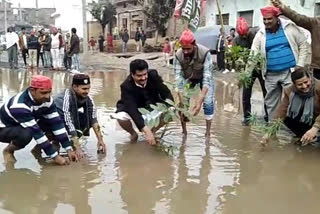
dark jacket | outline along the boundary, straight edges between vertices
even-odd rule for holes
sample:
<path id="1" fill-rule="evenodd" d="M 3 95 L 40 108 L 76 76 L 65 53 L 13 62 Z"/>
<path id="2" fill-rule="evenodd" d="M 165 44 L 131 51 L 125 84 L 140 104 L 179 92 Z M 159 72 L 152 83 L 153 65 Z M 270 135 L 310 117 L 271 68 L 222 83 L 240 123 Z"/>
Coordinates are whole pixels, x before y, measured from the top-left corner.
<path id="1" fill-rule="evenodd" d="M 37 49 L 39 48 L 39 44 L 38 39 L 36 36 L 32 35 L 28 38 L 28 48 L 31 49 Z"/>
<path id="2" fill-rule="evenodd" d="M 138 30 L 135 34 L 135 40 L 136 42 L 140 41 L 141 35 L 139 31 Z"/>
<path id="3" fill-rule="evenodd" d="M 89 96 L 82 104 L 81 106 L 78 106 L 78 102 L 77 97 L 72 89 L 66 89 L 61 93 L 57 95 L 54 99 L 54 101 L 57 107 L 58 112 L 61 118 L 64 122 L 66 128 L 69 135 L 73 136 L 77 136 L 77 130 L 83 131 L 85 136 L 89 135 L 89 130 L 93 124 L 97 123 L 97 116 L 95 107 L 93 99 Z M 79 113 L 78 110 L 83 107 L 83 113 Z M 81 114 L 81 116 L 78 115 Z"/>
<path id="4" fill-rule="evenodd" d="M 103 36 L 99 36 L 99 37 L 98 41 L 100 46 L 103 46 L 103 44 L 105 40 Z"/>
<path id="5" fill-rule="evenodd" d="M 50 51 L 51 49 L 51 45 L 52 39 L 50 35 L 46 35 L 45 38 L 44 42 L 43 43 L 43 51 Z"/>
<path id="6" fill-rule="evenodd" d="M 251 49 L 251 48 L 256 32 L 255 32 L 251 30 L 248 33 L 247 37 L 245 38 L 241 37 L 240 35 L 236 36 L 234 40 L 233 41 L 233 46 L 239 46 L 244 48 Z"/>
<path id="7" fill-rule="evenodd" d="M 125 112 L 129 114 L 133 120 L 139 130 L 141 130 L 144 126 L 144 120 L 141 114 L 138 110 L 140 108 L 145 108 L 150 109 L 150 104 L 155 104 L 160 102 L 163 103 L 167 99 L 173 100 L 173 96 L 168 88 L 163 82 L 162 78 L 158 74 L 157 70 L 148 70 L 148 78 L 147 83 L 145 88 L 142 88 L 136 85 L 130 74 L 127 78 L 121 85 L 121 98 L 117 104 L 117 108 L 116 112 Z"/>
<path id="8" fill-rule="evenodd" d="M 297 24 L 297 25 L 302 27 L 310 31 L 312 40 L 312 45 L 311 43 L 312 49 L 312 54 L 311 67 L 315 68 L 320 69 L 320 44 L 319 46 L 320 40 L 320 17 L 309 17 L 297 13 L 288 7 L 284 6 L 285 7 L 281 8 L 283 14 Z"/>
<path id="9" fill-rule="evenodd" d="M 79 37 L 75 34 L 74 33 L 71 37 L 71 41 L 70 54 L 78 54 L 80 51 L 80 42 Z"/>
<path id="10" fill-rule="evenodd" d="M 123 42 L 127 43 L 129 39 L 129 34 L 126 32 L 125 31 L 122 35 L 122 38 Z"/>

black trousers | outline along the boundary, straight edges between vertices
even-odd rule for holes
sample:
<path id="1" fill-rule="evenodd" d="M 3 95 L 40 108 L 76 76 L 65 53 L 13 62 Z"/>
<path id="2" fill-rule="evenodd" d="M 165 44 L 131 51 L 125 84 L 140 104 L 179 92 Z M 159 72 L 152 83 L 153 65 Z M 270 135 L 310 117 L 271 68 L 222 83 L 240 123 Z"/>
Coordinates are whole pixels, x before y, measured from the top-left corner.
<path id="1" fill-rule="evenodd" d="M 301 122 L 297 119 L 293 119 L 288 117 L 286 119 L 285 117 L 284 123 L 296 136 L 301 138 L 306 132 L 312 128 L 313 127 L 309 125 Z"/>
<path id="2" fill-rule="evenodd" d="M 44 67 L 44 60 L 43 53 L 44 52 L 40 53 L 40 49 L 38 49 L 37 54 L 37 67 L 39 67 L 39 61 L 41 57 L 42 66 Z"/>
<path id="3" fill-rule="evenodd" d="M 103 43 L 100 43 L 99 41 L 99 49 L 101 53 L 102 51 L 103 53 L 104 49 Z"/>
<path id="4" fill-rule="evenodd" d="M 0 128 L 0 142 L 8 143 L 13 142 L 11 143 L 20 149 L 22 149 L 23 148 L 30 143 L 33 137 L 32 134 L 31 130 L 24 128 L 21 126 L 12 126 L 14 127 L 10 127 Z"/>
<path id="5" fill-rule="evenodd" d="M 22 51 L 22 55 L 24 62 L 25 65 L 27 65 L 26 57 L 28 54 L 28 49 L 23 49 Z"/>
<path id="6" fill-rule="evenodd" d="M 224 70 L 225 68 L 225 62 L 224 57 L 225 59 L 225 52 L 223 51 L 219 52 L 217 52 L 217 65 L 219 69 L 220 70 Z"/>
<path id="7" fill-rule="evenodd" d="M 313 69 L 313 74 L 314 78 L 318 79 L 319 81 L 320 79 L 320 69 Z"/>
<path id="8" fill-rule="evenodd" d="M 66 69 L 71 69 L 72 63 L 72 58 L 69 56 L 68 55 L 66 52 L 64 55 L 64 65 Z"/>
<path id="9" fill-rule="evenodd" d="M 247 87 L 243 87 L 243 94 L 242 98 L 243 110 L 244 120 L 248 121 L 251 116 L 251 102 L 252 90 L 255 80 L 258 78 L 263 94 L 263 97 L 265 97 L 267 92 L 265 87 L 265 83 L 263 78 L 260 72 L 254 71 L 252 73 L 251 80 L 251 84 L 246 88 Z M 265 104 L 264 106 L 265 115 L 264 117 L 267 122 L 268 115 Z"/>

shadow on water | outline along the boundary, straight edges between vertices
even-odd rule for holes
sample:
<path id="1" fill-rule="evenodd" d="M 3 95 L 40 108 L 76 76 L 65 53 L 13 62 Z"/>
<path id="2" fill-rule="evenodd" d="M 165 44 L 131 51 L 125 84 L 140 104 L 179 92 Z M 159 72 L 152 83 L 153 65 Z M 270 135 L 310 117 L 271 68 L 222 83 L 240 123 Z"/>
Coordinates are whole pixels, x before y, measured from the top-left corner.
<path id="1" fill-rule="evenodd" d="M 134 144 L 128 143 L 129 138 L 110 117 L 116 102 L 120 96 L 119 85 L 126 77 L 127 73 L 119 70 L 104 72 L 95 69 L 88 72 L 92 80 L 91 94 L 96 102 L 99 120 L 102 125 L 108 149 L 106 156 L 97 156 L 94 134 L 85 140 L 86 160 L 66 167 L 56 167 L 49 163 L 41 165 L 33 158 L 29 151 L 33 147 L 33 143 L 15 154 L 18 161 L 11 170 L 2 164 L 3 160 L 1 152 L 0 157 L 0 213 L 49 213 L 75 213 L 79 214 L 104 213 L 128 213 L 133 214 L 156 213 L 162 214 L 235 213 L 251 214 L 262 213 L 318 213 L 317 202 L 320 192 L 320 175 L 317 169 L 320 155 L 318 149 L 311 147 L 300 147 L 286 143 L 291 140 L 283 132 L 278 143 L 274 142 L 263 152 L 258 144 L 260 135 L 257 131 L 241 126 L 241 116 L 239 104 L 240 92 L 236 86 L 222 81 L 216 81 L 216 114 L 212 130 L 212 138 L 207 142 L 204 137 L 205 125 L 200 116 L 198 125 L 188 124 L 188 138 L 182 138 L 180 125 L 175 122 L 171 124 L 163 139 L 165 143 L 174 144 L 177 148 L 173 156 L 169 157 L 145 144 L 143 138 L 139 138 L 139 142 Z M 0 97 L 1 103 L 28 86 L 32 72 L 1 70 L 0 75 Z M 54 95 L 70 85 L 71 75 L 63 72 L 39 72 L 54 79 Z M 253 110 L 262 116 L 262 94 L 258 91 L 254 91 L 253 100 Z M 167 81 L 173 74 L 163 74 Z M 5 144 L 0 144 L 0 150 L 4 148 Z"/>

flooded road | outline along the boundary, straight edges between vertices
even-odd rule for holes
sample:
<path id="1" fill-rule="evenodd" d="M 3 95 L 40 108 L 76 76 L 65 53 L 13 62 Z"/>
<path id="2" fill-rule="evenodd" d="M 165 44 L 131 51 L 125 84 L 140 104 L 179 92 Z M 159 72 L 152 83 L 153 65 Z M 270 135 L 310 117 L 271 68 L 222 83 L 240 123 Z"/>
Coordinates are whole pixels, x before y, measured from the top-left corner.
<path id="1" fill-rule="evenodd" d="M 163 214 L 209 214 L 213 213 L 234 214 L 319 213 L 318 202 L 320 195 L 320 173 L 319 168 L 320 150 L 313 147 L 301 147 L 291 144 L 287 133 L 283 132 L 279 141 L 273 142 L 266 150 L 261 150 L 258 143 L 261 136 L 257 131 L 241 126 L 241 112 L 239 115 L 239 92 L 236 86 L 223 81 L 216 81 L 216 113 L 210 141 L 204 139 L 205 125 L 200 117 L 198 125 L 189 124 L 187 138 L 182 138 L 180 124 L 173 122 L 170 126 L 163 139 L 166 143 L 177 147 L 172 157 L 166 155 L 145 144 L 143 138 L 139 136 L 139 143 L 130 144 L 128 135 L 110 118 L 120 94 L 119 86 L 128 73 L 120 70 L 111 70 L 107 72 L 97 71 L 88 71 L 92 84 L 91 92 L 98 109 L 98 118 L 103 127 L 104 137 L 107 144 L 107 156 L 97 156 L 94 133 L 86 140 L 84 148 L 87 159 L 63 168 L 49 164 L 39 164 L 29 152 L 35 143 L 30 144 L 23 150 L 16 152 L 17 162 L 12 170 L 3 165 L 2 151 L 0 155 L 0 214 L 14 213 L 19 214 L 98 214 L 103 213 L 120 214 L 124 213 L 135 214 L 146 214 L 150 213 Z M 28 86 L 32 72 L 1 70 L 0 75 L 0 99 L 1 103 Z M 44 72 L 43 74 L 51 77 L 54 81 L 54 95 L 70 85 L 71 75 L 64 72 Z M 261 92 L 255 91 L 253 97 L 253 108 L 259 115 L 263 114 Z M 164 79 L 169 80 L 172 75 L 163 73 Z M 6 145 L 0 143 L 1 152 Z"/>

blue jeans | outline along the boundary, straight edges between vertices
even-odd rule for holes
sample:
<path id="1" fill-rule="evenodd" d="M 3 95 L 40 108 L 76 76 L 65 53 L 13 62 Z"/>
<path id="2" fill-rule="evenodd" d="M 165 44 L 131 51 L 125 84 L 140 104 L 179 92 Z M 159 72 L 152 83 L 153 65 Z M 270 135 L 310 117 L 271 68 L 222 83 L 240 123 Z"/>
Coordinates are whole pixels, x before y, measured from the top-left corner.
<path id="1" fill-rule="evenodd" d="M 203 107 L 205 118 L 205 120 L 212 120 L 215 112 L 214 99 L 215 101 L 214 94 L 214 88 L 215 90 L 214 80 L 212 79 L 209 86 L 208 91 L 204 99 L 203 103 Z M 189 103 L 191 101 L 189 100 L 185 100 L 185 102 Z M 200 87 L 202 91 L 202 86 L 200 83 Z"/>
<path id="2" fill-rule="evenodd" d="M 125 53 L 127 52 L 127 42 L 123 42 L 122 45 L 122 52 Z"/>
<path id="3" fill-rule="evenodd" d="M 203 108 L 206 121 L 207 120 L 212 120 L 214 115 L 215 110 L 214 101 L 214 81 L 212 80 L 210 84 L 210 86 L 206 95 L 203 104 Z"/>
<path id="4" fill-rule="evenodd" d="M 51 52 L 49 51 L 44 51 L 44 67 L 46 68 L 50 68 L 52 64 L 51 63 Z"/>
<path id="5" fill-rule="evenodd" d="M 72 69 L 79 71 L 80 69 L 80 58 L 79 54 L 73 54 L 72 57 Z"/>

